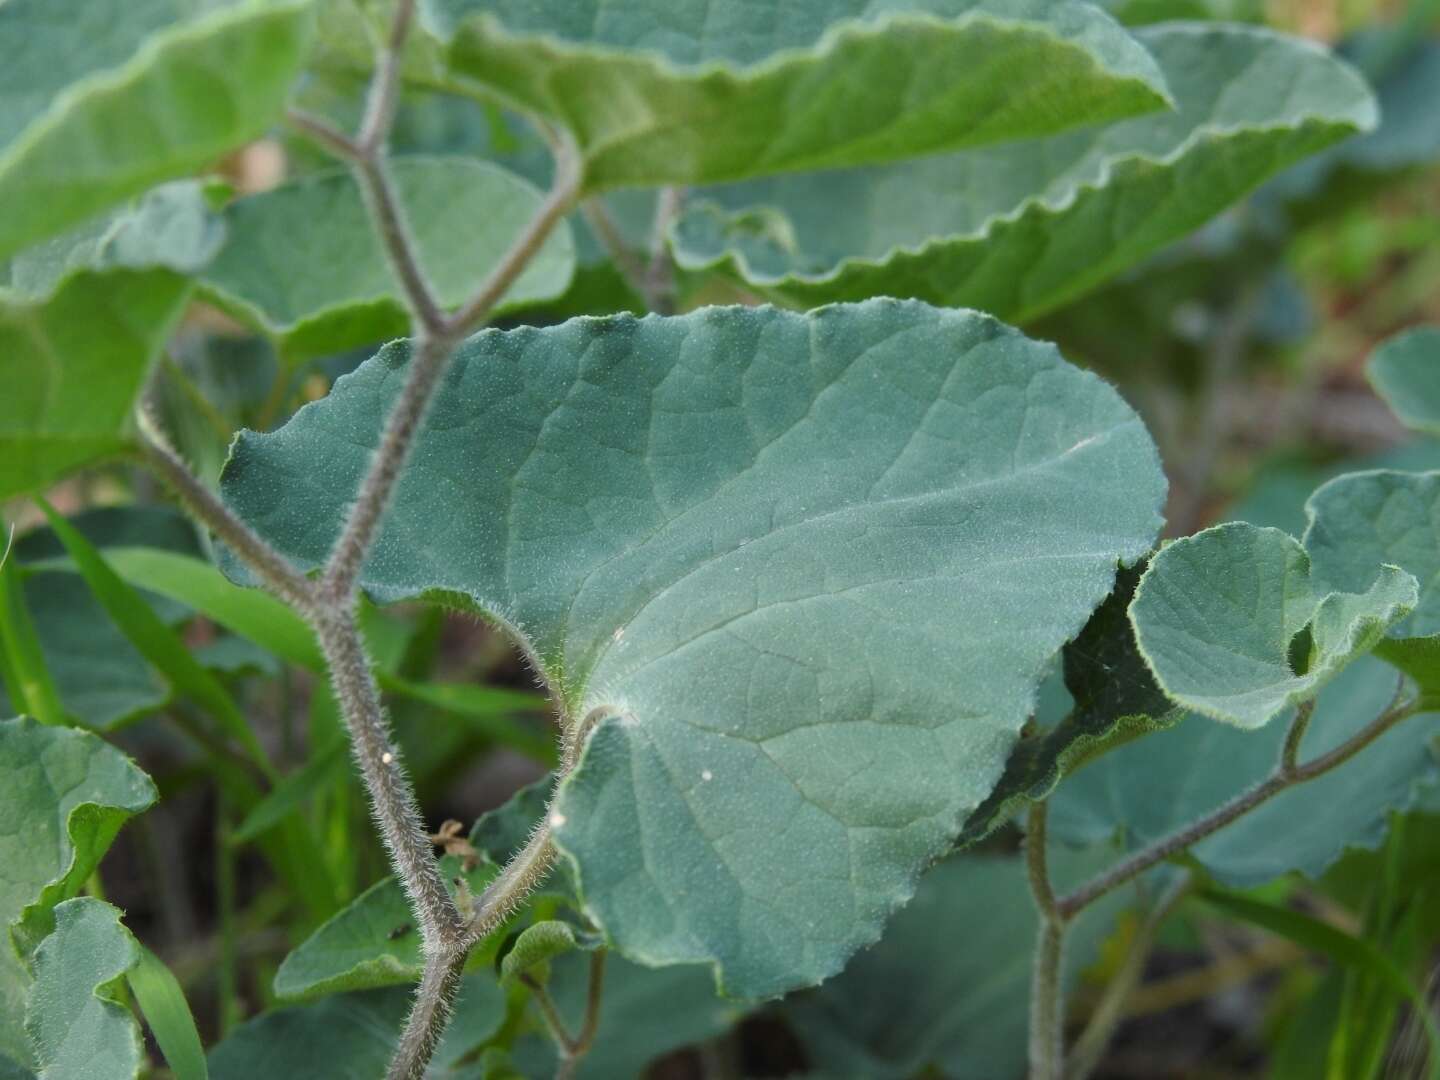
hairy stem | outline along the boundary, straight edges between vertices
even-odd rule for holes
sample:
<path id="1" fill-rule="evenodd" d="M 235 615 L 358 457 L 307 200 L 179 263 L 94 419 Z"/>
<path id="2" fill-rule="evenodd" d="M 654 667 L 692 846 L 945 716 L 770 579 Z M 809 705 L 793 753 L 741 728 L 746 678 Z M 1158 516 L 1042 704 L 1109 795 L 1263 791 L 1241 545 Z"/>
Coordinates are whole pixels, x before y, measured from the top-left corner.
<path id="1" fill-rule="evenodd" d="M 469 950 L 465 947 L 453 946 L 437 953 L 428 953 L 425 970 L 416 992 L 415 1002 L 387 1073 L 387 1080 L 422 1080 L 452 1015 Z"/>
<path id="2" fill-rule="evenodd" d="M 1059 911 L 1048 870 L 1047 851 L 1048 805 L 1037 801 L 1029 810 L 1024 847 L 1030 886 L 1040 917 L 1040 926 L 1033 963 L 1030 1010 L 1029 1051 L 1030 1080 L 1062 1080 L 1064 1056 L 1063 1046 L 1064 1028 L 1063 988 L 1061 979 L 1066 919 Z"/>
<path id="3" fill-rule="evenodd" d="M 1268 777 L 1196 821 L 1138 851 L 1057 900 L 1056 907 L 1063 917 L 1069 918 L 1100 897 L 1131 880 L 1157 864 L 1191 847 L 1285 790 L 1321 776 L 1349 760 L 1397 724 L 1419 711 L 1414 701 L 1401 701 L 1397 700 L 1352 737 L 1331 750 L 1302 765 L 1295 765 L 1294 759 L 1310 717 L 1310 709 L 1298 709 L 1288 734 L 1280 762 Z"/>
<path id="4" fill-rule="evenodd" d="M 603 947 L 591 953 L 585 1013 L 580 1032 L 575 1038 L 564 1044 L 564 1056 L 556 1075 L 556 1080 L 572 1080 L 579 1063 L 589 1050 L 598 1031 L 600 1010 L 603 994 L 605 965 L 607 953 Z"/>
<path id="5" fill-rule="evenodd" d="M 169 486 L 194 517 L 205 525 L 258 575 L 264 583 L 301 613 L 310 611 L 313 605 L 313 587 L 303 574 L 240 519 L 191 470 L 169 443 L 152 414 L 143 405 L 137 412 L 140 429 L 146 440 L 141 449 L 144 463 Z"/>

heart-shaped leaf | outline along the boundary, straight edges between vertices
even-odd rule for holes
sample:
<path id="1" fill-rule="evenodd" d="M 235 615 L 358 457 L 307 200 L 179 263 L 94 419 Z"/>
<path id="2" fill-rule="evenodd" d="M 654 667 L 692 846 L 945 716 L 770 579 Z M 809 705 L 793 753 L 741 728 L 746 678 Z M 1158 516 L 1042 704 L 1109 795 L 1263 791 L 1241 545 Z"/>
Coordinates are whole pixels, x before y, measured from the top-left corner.
<path id="1" fill-rule="evenodd" d="M 1377 349 L 1368 361 L 1366 373 L 1376 391 L 1409 428 L 1431 435 L 1440 436 L 1440 327 L 1417 327 L 1390 338 Z"/>
<path id="2" fill-rule="evenodd" d="M 906 296 L 941 304 L 976 307 L 1010 320 L 1026 320 L 1064 303 L 1200 225 L 1287 165 L 1375 122 L 1375 104 L 1362 79 L 1346 65 L 1308 43 L 1255 28 L 1202 24 L 1172 24 L 1140 31 L 1137 36 L 1155 55 L 1175 96 L 1176 110 L 1043 139 L 871 169 L 777 178 L 696 193 L 670 235 L 679 265 L 695 271 L 722 271 L 766 298 L 801 307 L 874 295 Z"/>
<path id="3" fill-rule="evenodd" d="M 409 324 L 401 295 L 354 180 L 348 172 L 317 174 L 233 203 L 225 212 L 230 238 L 203 276 L 204 288 L 220 305 L 284 341 L 291 356 L 333 352 L 405 334 Z M 458 306 L 470 296 L 533 215 L 544 197 L 532 184 L 495 165 L 462 158 L 404 158 L 390 166 L 427 274 L 443 306 Z M 574 261 L 573 241 L 567 225 L 556 229 L 500 302 L 500 312 L 560 296 L 569 287 Z M 456 221 L 466 222 L 463 237 L 457 237 Z"/>
<path id="4" fill-rule="evenodd" d="M 446 594 L 511 627 L 548 682 L 572 731 L 588 716 L 602 718 L 549 814 L 557 844 L 575 863 L 586 910 L 628 956 L 653 964 L 711 961 L 734 996 L 768 996 L 833 974 L 909 895 L 918 871 L 947 845 L 997 781 L 1047 662 L 1109 591 L 1117 562 L 1134 562 L 1150 548 L 1165 484 L 1141 421 L 1105 383 L 1064 363 L 1057 353 L 982 315 L 885 300 L 797 315 L 772 309 L 712 308 L 673 318 L 618 317 L 475 335 L 454 359 L 362 576 L 365 589 L 386 600 Z M 274 434 L 240 437 L 222 483 L 231 506 L 302 565 L 322 560 L 378 437 L 376 421 L 397 394 L 408 350 L 393 344 Z"/>
<path id="5" fill-rule="evenodd" d="M 1409 615 L 1420 599 L 1415 577 L 1396 566 L 1376 566 L 1369 586 L 1359 594 L 1334 590 L 1313 571 L 1305 546 L 1282 531 L 1233 522 L 1169 544 L 1156 555 L 1141 582 L 1130 610 L 1139 647 L 1164 692 L 1186 708 L 1246 729 L 1261 727 L 1286 707 L 1308 699 L 1352 660 L 1374 648 L 1392 625 Z"/>
<path id="6" fill-rule="evenodd" d="M 128 271 L 105 273 L 82 272 L 66 280 L 50 298 L 34 303 L 0 294 L 0 381 L 7 389 L 0 397 L 0 499 L 42 488 L 69 471 L 120 453 L 130 447 L 131 411 L 151 363 L 179 315 L 190 287 L 183 279 L 164 270 Z"/>
<path id="7" fill-rule="evenodd" d="M 1039 135 L 1163 107 L 1167 92 L 1151 57 L 1110 18 L 1088 4 L 1057 0 L 920 0 L 900 5 L 854 0 L 817 0 L 783 5 L 763 16 L 753 4 L 730 0 L 678 7 L 659 0 L 580 0 L 542 8 L 522 0 L 440 0 L 429 7 L 437 31 L 452 41 L 448 59 L 457 74 L 573 131 L 584 157 L 587 189 L 712 182 L 777 172 L 881 162 L 959 147 Z"/>
<path id="8" fill-rule="evenodd" d="M 0 217 L 0 258 L 85 221 L 93 215 L 164 180 L 188 175 L 259 135 L 279 117 L 303 58 L 310 32 L 309 0 L 103 0 L 12 0 L 0 6 L 0 53 L 9 59 L 0 75 L 0 205 L 25 208 Z"/>

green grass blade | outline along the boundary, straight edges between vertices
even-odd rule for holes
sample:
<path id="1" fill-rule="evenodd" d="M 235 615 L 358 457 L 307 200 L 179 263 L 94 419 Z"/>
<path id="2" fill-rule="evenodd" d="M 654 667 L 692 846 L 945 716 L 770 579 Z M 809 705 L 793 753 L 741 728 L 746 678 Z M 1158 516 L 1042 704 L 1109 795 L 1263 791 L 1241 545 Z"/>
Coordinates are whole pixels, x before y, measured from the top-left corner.
<path id="1" fill-rule="evenodd" d="M 300 809 L 313 796 L 328 786 L 342 771 L 346 741 L 342 739 L 318 752 L 300 768 L 284 778 L 257 804 L 252 808 L 230 837 L 231 844 L 242 844 L 252 841 Z"/>
<path id="2" fill-rule="evenodd" d="M 7 558 L 0 567 L 0 653 L 4 654 L 3 672 L 13 705 L 18 711 L 27 713 L 43 724 L 65 725 L 69 722 L 48 669 L 33 622 L 25 605 L 20 570 L 15 560 Z"/>
<path id="3" fill-rule="evenodd" d="M 238 706 L 220 681 L 196 660 L 176 633 L 161 620 L 139 594 L 107 564 L 104 556 L 71 524 L 42 498 L 36 500 L 51 526 L 99 602 L 134 646 L 171 681 L 175 688 L 203 707 L 230 737 L 238 743 L 267 776 L 275 777 L 275 769 Z"/>
<path id="4" fill-rule="evenodd" d="M 193 1016 L 178 982 L 173 974 L 147 947 L 139 945 L 139 962 L 126 974 L 129 985 L 149 1027 L 176 1080 L 209 1080 L 204 1051 Z"/>
<path id="5" fill-rule="evenodd" d="M 1241 894 L 1210 888 L 1198 894 L 1201 899 L 1232 916 L 1282 936 L 1301 946 L 1324 954 L 1338 964 L 1369 975 L 1412 1006 L 1423 1022 L 1430 1047 L 1429 1078 L 1440 1080 L 1440 1032 L 1427 999 L 1394 961 L 1369 941 L 1352 935 L 1330 924 L 1296 911 L 1256 900 Z"/>

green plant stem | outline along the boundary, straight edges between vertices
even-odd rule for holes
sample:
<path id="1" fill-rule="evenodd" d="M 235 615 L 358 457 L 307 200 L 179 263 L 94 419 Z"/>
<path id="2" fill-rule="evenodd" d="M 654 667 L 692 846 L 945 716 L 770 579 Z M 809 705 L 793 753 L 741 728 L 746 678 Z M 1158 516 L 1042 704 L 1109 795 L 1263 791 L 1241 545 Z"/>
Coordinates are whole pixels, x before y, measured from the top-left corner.
<path id="1" fill-rule="evenodd" d="M 651 231 L 649 260 L 642 279 L 646 300 L 650 310 L 663 314 L 673 314 L 676 306 L 676 288 L 674 263 L 670 256 L 667 237 L 670 225 L 682 210 L 685 192 L 682 187 L 668 186 L 660 190 Z"/>
<path id="2" fill-rule="evenodd" d="M 1030 888 L 1040 916 L 1040 924 L 1032 970 L 1029 1036 L 1030 1080 L 1062 1080 L 1064 1057 L 1063 991 L 1061 978 L 1067 919 L 1059 910 L 1048 870 L 1047 849 L 1048 805 L 1042 800 L 1029 808 L 1024 848 Z"/>
<path id="3" fill-rule="evenodd" d="M 1182 873 L 1150 911 L 1130 945 L 1119 970 L 1107 984 L 1087 1023 L 1066 1059 L 1065 1080 L 1086 1080 L 1098 1065 L 1125 1014 L 1125 1006 L 1141 979 L 1157 933 L 1161 925 L 1189 891 L 1193 882 L 1189 873 Z"/>
<path id="4" fill-rule="evenodd" d="M 1155 865 L 1191 847 L 1285 790 L 1321 776 L 1349 760 L 1397 724 L 1420 710 L 1415 701 L 1400 701 L 1396 701 L 1352 737 L 1331 750 L 1302 765 L 1293 760 L 1310 717 L 1310 710 L 1298 709 L 1288 733 L 1280 762 L 1268 777 L 1191 824 L 1145 847 L 1058 899 L 1055 904 L 1062 916 L 1069 918 L 1105 894 L 1133 879 Z"/>
<path id="5" fill-rule="evenodd" d="M 591 953 L 588 978 L 586 1004 L 580 1031 L 574 1037 L 570 1034 L 545 984 L 529 975 L 521 975 L 521 981 L 529 988 L 560 1054 L 561 1061 L 555 1075 L 556 1080 L 572 1080 L 579 1063 L 588 1052 L 598 1031 L 600 1012 L 603 997 L 606 950 L 602 947 Z"/>

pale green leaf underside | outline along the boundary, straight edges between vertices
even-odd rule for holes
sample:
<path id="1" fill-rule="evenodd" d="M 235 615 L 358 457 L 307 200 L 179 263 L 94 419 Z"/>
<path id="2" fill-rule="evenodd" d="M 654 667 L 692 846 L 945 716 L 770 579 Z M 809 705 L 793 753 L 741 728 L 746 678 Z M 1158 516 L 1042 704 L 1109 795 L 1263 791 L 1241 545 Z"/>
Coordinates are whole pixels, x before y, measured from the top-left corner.
<path id="1" fill-rule="evenodd" d="M 1067 366 L 1056 352 L 981 314 L 881 300 L 798 315 L 767 308 L 711 308 L 674 318 L 578 319 L 554 328 L 479 333 L 458 352 L 362 579 L 383 600 L 438 593 L 462 598 L 518 631 L 574 724 L 596 706 L 609 712 L 555 804 L 556 840 L 577 865 L 586 907 L 626 954 L 649 964 L 714 961 L 732 995 L 766 996 L 831 975 L 910 893 L 916 872 L 949 842 L 998 777 L 1046 663 L 1108 592 L 1117 562 L 1139 559 L 1155 536 L 1165 484 L 1141 421 L 1102 380 Z M 242 435 L 222 480 L 227 500 L 258 529 L 305 566 L 323 559 L 398 386 L 407 352 L 394 344 L 273 435 Z"/>
<path id="2" fill-rule="evenodd" d="M 1440 436 L 1440 326 L 1416 328 L 1386 340 L 1374 353 L 1367 364 L 1367 376 L 1375 389 L 1407 427 L 1431 435 Z"/>
<path id="3" fill-rule="evenodd" d="M 158 186 L 130 205 L 102 214 L 74 229 L 20 252 L 10 261 L 10 289 L 27 298 L 47 297 L 66 277 L 81 270 L 146 269 L 161 267 L 189 274 L 202 269 L 218 251 L 224 237 L 224 224 L 213 208 L 204 182 L 183 179 Z"/>
<path id="4" fill-rule="evenodd" d="M 1394 566 L 1375 566 L 1370 585 L 1356 593 L 1335 590 L 1313 571 L 1305 546 L 1280 530 L 1232 522 L 1168 544 L 1155 556 L 1130 608 L 1138 644 L 1162 689 L 1181 706 L 1244 728 L 1260 727 L 1288 706 L 1306 700 L 1354 658 L 1372 650 L 1389 628 L 1410 613 L 1419 601 L 1416 577 Z M 1310 640 L 1295 645 L 1303 630 Z"/>
<path id="5" fill-rule="evenodd" d="M 695 193 L 670 235 L 679 264 L 692 270 L 720 270 L 770 299 L 799 307 L 884 294 L 979 308 L 1011 320 L 1026 320 L 1075 297 L 1206 221 L 1285 166 L 1349 134 L 1375 125 L 1375 104 L 1358 74 L 1310 44 L 1255 28 L 1177 24 L 1139 31 L 1138 38 L 1154 53 L 1176 98 L 1176 110 L 1043 139 L 877 168 L 775 178 Z"/>
<path id="6" fill-rule="evenodd" d="M 0 216 L 0 258 L 85 221 L 98 212 L 160 182 L 194 172 L 260 134 L 279 116 L 306 49 L 310 26 L 307 0 L 242 0 L 219 3 L 190 0 L 12 0 L 0 6 L 0 53 L 10 58 L 0 75 L 0 205 L 25 209 Z"/>
<path id="7" fill-rule="evenodd" d="M 150 365 L 179 315 L 190 287 L 184 280 L 165 270 L 82 273 L 70 278 L 47 301 L 31 303 L 0 293 L 0 416 L 0 499 L 45 487 L 69 471 L 124 451 L 130 444 L 131 411 Z"/>
<path id="8" fill-rule="evenodd" d="M 1038 923 L 1021 859 L 967 854 L 942 861 L 921 879 L 914 899 L 890 922 L 879 945 L 859 955 L 840 976 L 808 994 L 789 999 L 781 1006 L 816 1067 L 828 1076 L 894 1080 L 929 1075 L 990 1080 L 1019 1080 L 1025 1073 L 1031 964 Z M 1133 899 L 1127 890 L 1117 891 L 1082 913 L 1071 928 L 1063 975 L 1067 988 L 1097 958 L 1101 941 L 1112 929 L 1119 910 Z M 1082 853 L 1060 850 L 1052 854 L 1052 871 L 1060 887 L 1070 886 L 1114 860 L 1114 849 L 1107 843 Z"/>
<path id="9" fill-rule="evenodd" d="M 1253 887 L 1295 870 L 1316 879 L 1349 847 L 1375 848 L 1384 840 L 1390 813 L 1408 811 L 1428 790 L 1433 801 L 1440 767 L 1430 745 L 1436 734 L 1436 714 L 1411 717 L 1379 739 L 1343 767 L 1283 792 L 1190 850 L 1207 872 L 1233 887 Z M 1244 731 L 1193 713 L 1171 729 L 1153 733 L 1106 755 L 1065 779 L 1050 800 L 1051 837 L 1082 845 L 1117 836 L 1131 851 L 1163 838 L 1270 775 L 1279 757 L 1287 726 L 1276 722 L 1256 731 Z M 1348 739 L 1389 705 L 1396 691 L 1396 673 L 1374 657 L 1360 657 L 1321 691 L 1300 754 L 1307 761 Z"/>
<path id="10" fill-rule="evenodd" d="M 455 72 L 523 109 L 540 113 L 574 133 L 584 156 L 587 189 L 714 182 L 787 171 L 875 163 L 1009 139 L 1025 138 L 1163 107 L 1167 92 L 1151 57 L 1117 24 L 1089 4 L 1057 0 L 814 0 L 763 7 L 731 0 L 676 5 L 660 0 L 586 0 L 537 4 L 513 0 L 441 0 L 431 6 L 442 37 L 454 32 L 448 59 Z"/>
<path id="11" fill-rule="evenodd" d="M 1377 564 L 1392 564 L 1413 575 L 1420 584 L 1419 601 L 1411 615 L 1390 627 L 1385 638 L 1375 646 L 1376 655 L 1413 677 L 1428 701 L 1440 701 L 1440 472 L 1416 473 L 1380 470 L 1342 475 L 1320 487 L 1305 505 L 1309 521 L 1305 542 L 1312 555 L 1316 575 L 1339 589 L 1373 581 Z"/>
<path id="12" fill-rule="evenodd" d="M 30 991 L 24 1023 L 34 1045 L 40 1075 L 50 1080 L 124 1080 L 138 1076 L 143 1057 L 139 1027 L 125 1002 L 121 979 L 141 958 L 136 942 L 120 921 L 120 911 L 99 899 L 84 897 L 68 901 L 55 909 L 55 931 L 41 943 L 34 958 L 35 980 Z"/>
<path id="13" fill-rule="evenodd" d="M 238 200 L 225 211 L 230 238 L 203 277 L 203 287 L 218 302 L 272 334 L 283 337 L 291 353 L 324 353 L 404 335 L 409 324 L 401 297 L 356 184 L 348 172 L 333 172 L 307 177 L 265 193 Z M 537 210 L 544 196 L 530 183 L 496 165 L 462 158 L 403 158 L 391 166 L 428 277 L 442 305 L 457 306 L 469 298 Z M 560 296 L 570 283 L 575 257 L 569 225 L 562 224 L 534 257 L 497 307 L 502 312 Z"/>

